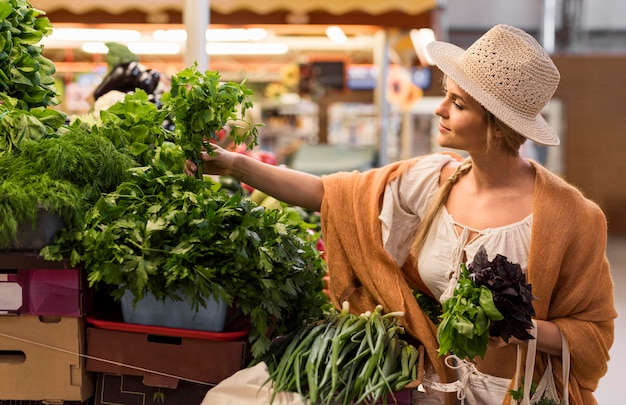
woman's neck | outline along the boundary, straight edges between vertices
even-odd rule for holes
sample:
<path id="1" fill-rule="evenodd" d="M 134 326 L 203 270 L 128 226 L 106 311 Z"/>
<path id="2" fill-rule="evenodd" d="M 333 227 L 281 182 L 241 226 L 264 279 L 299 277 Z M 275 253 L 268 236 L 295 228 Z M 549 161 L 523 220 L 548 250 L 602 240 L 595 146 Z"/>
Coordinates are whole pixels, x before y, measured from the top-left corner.
<path id="1" fill-rule="evenodd" d="M 472 168 L 469 174 L 473 179 L 475 184 L 476 190 L 497 188 L 504 187 L 516 187 L 526 182 L 534 177 L 534 171 L 529 162 L 518 155 L 516 156 L 506 154 L 484 154 L 477 156 L 472 155 Z"/>

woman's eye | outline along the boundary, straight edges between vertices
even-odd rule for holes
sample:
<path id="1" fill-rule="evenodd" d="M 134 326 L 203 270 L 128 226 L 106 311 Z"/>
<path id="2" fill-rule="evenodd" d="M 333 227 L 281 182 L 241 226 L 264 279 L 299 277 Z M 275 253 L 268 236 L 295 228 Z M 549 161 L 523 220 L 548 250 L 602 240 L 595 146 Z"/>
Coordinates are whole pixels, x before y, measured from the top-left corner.
<path id="1" fill-rule="evenodd" d="M 453 102 L 453 105 L 459 110 L 463 110 L 463 107 L 459 104 L 457 102 Z"/>

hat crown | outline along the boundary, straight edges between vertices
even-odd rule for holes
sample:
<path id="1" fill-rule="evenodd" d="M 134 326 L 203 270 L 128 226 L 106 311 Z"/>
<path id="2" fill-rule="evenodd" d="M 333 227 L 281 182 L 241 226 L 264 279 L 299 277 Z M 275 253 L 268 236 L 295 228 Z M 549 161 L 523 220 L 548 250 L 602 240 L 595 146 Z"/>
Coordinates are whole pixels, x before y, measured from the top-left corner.
<path id="1" fill-rule="evenodd" d="M 467 49 L 461 57 L 460 64 L 465 67 L 466 73 L 479 88 L 501 102 L 512 110 L 529 119 L 536 117 L 550 100 L 559 84 L 560 74 L 547 52 L 532 36 L 521 30 L 507 25 L 497 25 L 486 33 Z"/>

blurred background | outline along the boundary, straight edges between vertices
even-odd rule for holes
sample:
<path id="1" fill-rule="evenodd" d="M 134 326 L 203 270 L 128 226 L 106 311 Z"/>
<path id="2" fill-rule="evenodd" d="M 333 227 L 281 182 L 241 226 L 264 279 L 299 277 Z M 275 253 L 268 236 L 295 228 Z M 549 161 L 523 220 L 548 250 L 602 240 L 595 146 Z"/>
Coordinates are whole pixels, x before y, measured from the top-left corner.
<path id="1" fill-rule="evenodd" d="M 161 84 L 166 89 L 168 77 L 195 62 L 203 69 L 218 70 L 224 80 L 245 80 L 254 93 L 253 121 L 265 123 L 260 134 L 260 148 L 276 156 L 279 162 L 317 174 L 349 169 L 363 169 L 436 150 L 434 109 L 440 98 L 440 72 L 431 66 L 422 49 L 427 42 L 437 38 L 466 47 L 496 23 L 504 23 L 520 27 L 536 37 L 551 54 L 562 75 L 560 87 L 543 114 L 560 135 L 563 144 L 548 149 L 530 143 L 524 146 L 523 154 L 538 160 L 573 184 L 601 206 L 609 221 L 609 253 L 615 277 L 619 313 L 626 309 L 623 293 L 626 285 L 626 187 L 624 183 L 626 142 L 626 2 L 622 0 L 528 0 L 519 2 L 496 0 L 294 0 L 148 0 L 79 0 L 31 0 L 32 5 L 44 11 L 54 26 L 53 34 L 44 39 L 45 55 L 54 61 L 63 102 L 57 107 L 72 115 L 92 111 L 95 91 L 115 63 L 128 56 L 111 50 L 111 44 L 121 44 L 147 70 L 159 72 Z M 625 357 L 626 324 L 619 317 L 611 367 L 597 392 L 600 405 L 623 404 L 624 393 L 616 361 Z"/>

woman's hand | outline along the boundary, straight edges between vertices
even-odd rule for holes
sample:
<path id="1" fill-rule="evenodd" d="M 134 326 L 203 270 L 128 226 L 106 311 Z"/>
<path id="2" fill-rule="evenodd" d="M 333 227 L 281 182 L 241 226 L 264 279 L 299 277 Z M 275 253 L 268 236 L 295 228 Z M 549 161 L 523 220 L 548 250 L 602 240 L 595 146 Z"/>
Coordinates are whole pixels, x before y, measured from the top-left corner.
<path id="1" fill-rule="evenodd" d="M 202 165 L 203 173 L 218 175 L 228 175 L 234 163 L 237 153 L 235 152 L 228 151 L 215 144 L 210 144 L 213 150 L 212 154 L 204 150 L 199 154 L 202 161 Z M 195 162 L 188 160 L 185 162 L 184 169 L 185 173 L 189 175 L 194 175 L 198 168 Z"/>
<path id="2" fill-rule="evenodd" d="M 286 204 L 298 206 L 314 211 L 320 211 L 324 191 L 321 178 L 317 176 L 283 167 L 265 163 L 239 152 L 227 150 L 212 143 L 213 153 L 202 151 L 200 155 L 203 173 L 217 175 L 226 175 L 231 176 L 253 188 L 258 189 Z M 199 167 L 192 161 L 186 161 L 184 168 L 185 174 L 194 175 Z"/>

